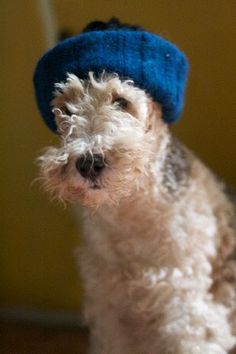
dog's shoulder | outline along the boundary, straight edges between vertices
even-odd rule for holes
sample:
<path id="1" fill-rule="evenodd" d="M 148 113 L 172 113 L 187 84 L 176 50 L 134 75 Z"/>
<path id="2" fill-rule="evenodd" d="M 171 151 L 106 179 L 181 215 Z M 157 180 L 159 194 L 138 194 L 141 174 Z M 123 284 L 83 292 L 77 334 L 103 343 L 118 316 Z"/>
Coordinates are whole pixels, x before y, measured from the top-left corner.
<path id="1" fill-rule="evenodd" d="M 230 225 L 235 231 L 235 237 L 236 235 L 236 191 L 230 186 L 226 184 L 224 184 L 223 188 L 223 192 L 225 195 L 231 206 L 230 221 Z"/>
<path id="2" fill-rule="evenodd" d="M 227 198 L 232 204 L 235 209 L 236 209 L 236 193 L 235 189 L 228 185 L 229 184 L 224 184 L 224 188 L 223 192 L 224 192 Z"/>

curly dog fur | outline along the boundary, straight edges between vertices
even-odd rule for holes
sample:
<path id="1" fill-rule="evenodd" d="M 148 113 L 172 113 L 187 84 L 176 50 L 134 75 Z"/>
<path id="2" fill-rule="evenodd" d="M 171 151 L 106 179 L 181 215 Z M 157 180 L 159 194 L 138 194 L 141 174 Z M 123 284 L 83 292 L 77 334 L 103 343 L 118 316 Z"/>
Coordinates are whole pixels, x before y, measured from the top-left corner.
<path id="1" fill-rule="evenodd" d="M 85 288 L 85 317 L 91 329 L 91 354 L 162 354 L 166 353 L 181 354 L 227 354 L 236 344 L 236 276 L 234 206 L 227 194 L 224 186 L 209 169 L 173 136 L 162 119 L 162 109 L 142 90 L 134 86 L 131 81 L 123 81 L 116 75 L 103 74 L 99 78 L 90 73 L 88 80 L 82 81 L 72 74 L 68 74 L 67 81 L 56 85 L 55 97 L 52 103 L 61 143 L 60 147 L 50 147 L 39 159 L 44 188 L 61 201 L 78 202 L 84 206 L 84 230 L 83 243 L 77 255 Z M 97 175 L 89 174 L 85 177 L 78 172 L 77 163 L 79 157 L 86 159 L 89 153 L 92 159 L 91 170 L 96 153 L 103 158 L 103 170 Z"/>

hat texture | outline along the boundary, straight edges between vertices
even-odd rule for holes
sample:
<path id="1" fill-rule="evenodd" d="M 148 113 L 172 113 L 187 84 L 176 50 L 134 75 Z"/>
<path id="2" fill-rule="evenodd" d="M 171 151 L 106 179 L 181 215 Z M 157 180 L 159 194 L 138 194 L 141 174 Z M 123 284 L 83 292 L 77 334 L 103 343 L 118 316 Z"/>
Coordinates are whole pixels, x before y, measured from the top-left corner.
<path id="1" fill-rule="evenodd" d="M 134 84 L 140 88 L 145 90 L 155 101 L 161 104 L 163 112 L 163 118 L 168 124 L 176 121 L 182 111 L 184 99 L 184 94 L 188 70 L 188 62 L 184 54 L 173 44 L 159 36 L 141 29 L 131 30 L 122 27 L 119 31 L 110 29 L 86 32 L 65 40 L 61 42 L 44 54 L 38 62 L 34 75 L 34 81 L 36 97 L 39 109 L 46 123 L 51 130 L 56 131 L 56 127 L 52 110 L 51 103 L 55 89 L 55 83 L 65 81 L 67 73 L 73 73 L 82 79 L 86 79 L 90 71 L 98 75 L 104 71 L 108 72 L 117 73 L 120 77 L 132 79 Z"/>

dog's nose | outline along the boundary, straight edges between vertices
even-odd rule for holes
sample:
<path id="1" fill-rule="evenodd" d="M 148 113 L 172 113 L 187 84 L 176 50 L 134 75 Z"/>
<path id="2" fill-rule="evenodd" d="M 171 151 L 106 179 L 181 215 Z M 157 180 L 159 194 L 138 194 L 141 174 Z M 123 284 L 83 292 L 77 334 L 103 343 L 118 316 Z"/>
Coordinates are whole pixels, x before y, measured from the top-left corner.
<path id="1" fill-rule="evenodd" d="M 77 161 L 76 162 L 76 168 L 81 175 L 85 178 L 95 178 L 99 176 L 105 166 L 104 159 L 103 155 L 99 154 L 90 154 L 90 153 L 83 156 L 79 157 Z"/>

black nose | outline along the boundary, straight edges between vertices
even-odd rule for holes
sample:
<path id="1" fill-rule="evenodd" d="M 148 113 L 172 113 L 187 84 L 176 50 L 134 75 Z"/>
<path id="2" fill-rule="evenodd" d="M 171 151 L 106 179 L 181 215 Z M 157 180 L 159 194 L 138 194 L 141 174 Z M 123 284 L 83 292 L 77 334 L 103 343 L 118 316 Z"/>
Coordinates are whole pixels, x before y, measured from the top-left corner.
<path id="1" fill-rule="evenodd" d="M 76 162 L 76 167 L 79 173 L 85 178 L 89 178 L 94 179 L 100 175 L 102 171 L 105 166 L 104 160 L 104 156 L 100 154 L 91 154 L 89 153 L 81 157 L 80 156 Z"/>

